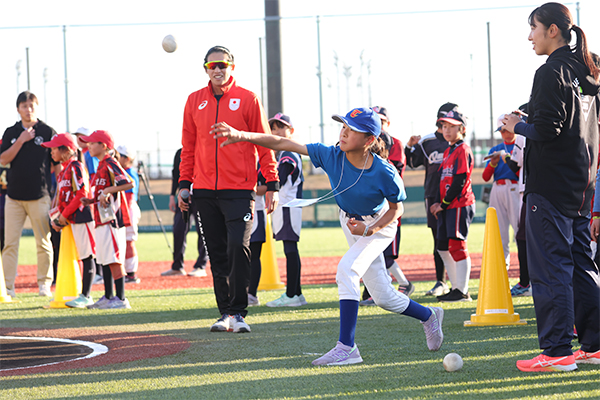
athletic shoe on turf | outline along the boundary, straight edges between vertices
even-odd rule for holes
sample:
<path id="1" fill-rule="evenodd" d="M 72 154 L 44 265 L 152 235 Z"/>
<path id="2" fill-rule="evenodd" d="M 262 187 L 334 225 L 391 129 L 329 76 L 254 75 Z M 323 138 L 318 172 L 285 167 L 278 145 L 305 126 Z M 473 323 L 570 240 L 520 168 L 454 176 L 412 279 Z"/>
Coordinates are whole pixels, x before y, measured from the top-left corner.
<path id="1" fill-rule="evenodd" d="M 517 368 L 521 371 L 526 372 L 567 371 L 572 371 L 577 369 L 575 358 L 573 355 L 556 357 L 552 357 L 541 354 L 530 360 L 518 360 L 516 363 Z"/>
<path id="2" fill-rule="evenodd" d="M 437 297 L 438 302 L 459 302 L 472 301 L 472 299 L 469 294 L 468 292 L 464 294 L 458 289 L 453 289 L 451 292 L 445 295 Z"/>
<path id="3" fill-rule="evenodd" d="M 290 298 L 285 294 L 287 293 L 283 293 L 280 297 L 280 298 L 274 300 L 266 303 L 267 308 L 268 307 L 297 307 L 302 305 L 300 300 L 298 296 L 296 295 Z"/>
<path id="4" fill-rule="evenodd" d="M 96 274 L 93 280 L 93 284 L 104 284 L 103 276 L 101 275 Z"/>
<path id="5" fill-rule="evenodd" d="M 14 298 L 15 296 L 16 298 L 16 294 L 14 289 L 6 289 L 7 295 L 8 295 Z"/>
<path id="6" fill-rule="evenodd" d="M 413 284 L 409 282 L 408 285 L 399 285 L 398 290 L 400 292 L 409 297 L 414 292 L 415 288 Z"/>
<path id="7" fill-rule="evenodd" d="M 92 298 L 91 297 L 87 297 L 82 294 L 79 295 L 79 296 L 72 300 L 65 303 L 66 306 L 73 308 L 86 308 L 89 306 L 94 304 L 94 302 Z"/>
<path id="8" fill-rule="evenodd" d="M 299 296 L 298 294 L 298 298 L 301 304 L 301 306 L 305 305 L 309 304 L 308 303 L 304 295 L 303 294 L 300 294 Z"/>
<path id="9" fill-rule="evenodd" d="M 428 307 L 432 313 L 427 321 L 420 321 L 423 325 L 424 330 L 426 337 L 427 344 L 430 351 L 437 351 L 442 346 L 444 335 L 443 336 L 442 326 L 444 315 L 444 310 L 439 307 Z"/>
<path id="10" fill-rule="evenodd" d="M 187 275 L 185 269 L 177 270 L 170 269 L 161 273 L 161 276 L 183 276 Z"/>
<path id="11" fill-rule="evenodd" d="M 259 306 L 260 304 L 259 299 L 255 296 L 249 293 L 248 296 L 248 306 Z"/>
<path id="12" fill-rule="evenodd" d="M 249 325 L 245 322 L 244 317 L 239 314 L 237 314 L 232 317 L 233 323 L 233 333 L 247 333 L 251 332 Z"/>
<path id="13" fill-rule="evenodd" d="M 450 291 L 446 283 L 442 281 L 437 281 L 433 288 L 426 292 L 425 295 L 428 296 L 441 296 L 446 294 Z"/>
<path id="14" fill-rule="evenodd" d="M 44 284 L 40 284 L 42 285 L 39 285 L 39 296 L 47 297 L 51 297 L 52 295 L 51 289 L 49 285 Z"/>
<path id="15" fill-rule="evenodd" d="M 511 288 L 511 296 L 515 297 L 518 296 L 530 296 L 532 295 L 531 290 L 531 284 L 526 287 L 524 287 L 519 283 L 518 283 Z"/>
<path id="16" fill-rule="evenodd" d="M 205 269 L 201 268 L 195 268 L 187 274 L 189 275 L 187 276 L 196 277 L 206 277 L 207 275 L 207 273 Z"/>
<path id="17" fill-rule="evenodd" d="M 233 317 L 227 314 L 223 314 L 220 319 L 219 319 L 211 326 L 210 331 L 213 332 L 225 332 L 232 331 L 233 329 Z"/>
<path id="18" fill-rule="evenodd" d="M 578 364 L 600 364 L 600 350 L 592 353 L 583 351 L 580 349 L 581 350 L 577 350 L 574 354 L 575 362 Z"/>
<path id="19" fill-rule="evenodd" d="M 104 306 L 111 300 L 109 299 L 108 299 L 104 296 L 102 296 L 99 300 L 94 303 L 94 304 L 87 306 L 88 309 L 97 309 L 104 308 Z"/>
<path id="20" fill-rule="evenodd" d="M 338 341 L 335 347 L 327 353 L 320 357 L 312 361 L 312 365 L 318 366 L 323 365 L 345 365 L 352 364 L 361 363 L 363 360 L 357 347 L 355 343 L 352 347 L 343 344 Z"/>
<path id="21" fill-rule="evenodd" d="M 359 302 L 359 306 L 376 306 L 376 305 L 372 297 L 368 297 L 370 298 L 363 300 Z"/>
<path id="22" fill-rule="evenodd" d="M 116 296 L 115 296 L 104 306 L 99 308 L 104 309 L 130 309 L 131 307 L 130 303 L 129 303 L 128 299 L 121 300 Z"/>
<path id="23" fill-rule="evenodd" d="M 124 283 L 132 283 L 136 284 L 140 283 L 141 280 L 135 274 L 131 275 L 127 274 L 124 278 Z"/>

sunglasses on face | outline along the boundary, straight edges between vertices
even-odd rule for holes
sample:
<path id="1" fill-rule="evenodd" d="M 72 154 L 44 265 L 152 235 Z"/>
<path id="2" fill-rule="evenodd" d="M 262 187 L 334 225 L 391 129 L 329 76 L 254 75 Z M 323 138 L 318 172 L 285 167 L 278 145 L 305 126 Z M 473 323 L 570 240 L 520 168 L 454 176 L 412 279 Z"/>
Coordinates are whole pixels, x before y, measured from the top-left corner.
<path id="1" fill-rule="evenodd" d="M 228 67 L 233 65 L 233 63 L 228 61 L 223 60 L 221 61 L 211 61 L 204 64 L 205 68 L 212 70 L 216 69 L 217 67 L 220 69 L 225 69 Z"/>

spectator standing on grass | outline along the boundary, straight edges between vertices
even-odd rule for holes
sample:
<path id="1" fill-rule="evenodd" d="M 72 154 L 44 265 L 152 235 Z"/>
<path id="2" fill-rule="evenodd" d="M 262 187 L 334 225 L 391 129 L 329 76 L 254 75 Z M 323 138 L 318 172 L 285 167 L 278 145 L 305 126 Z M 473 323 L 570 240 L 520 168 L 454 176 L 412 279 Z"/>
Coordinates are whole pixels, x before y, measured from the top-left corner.
<path id="1" fill-rule="evenodd" d="M 545 63 L 536 71 L 528 107 L 529 116 L 526 124 L 516 115 L 508 114 L 504 120 L 504 129 L 526 136 L 525 161 L 526 180 L 525 197 L 527 206 L 526 225 L 528 264 L 537 323 L 538 339 L 542 353 L 531 360 L 517 360 L 517 369 L 527 372 L 576 370 L 578 362 L 600 364 L 600 277 L 598 266 L 593 262 L 590 246 L 591 237 L 598 238 L 600 223 L 594 221 L 590 232 L 591 197 L 594 190 L 593 176 L 596 172 L 598 148 L 598 100 L 600 71 L 592 60 L 583 31 L 574 24 L 569 9 L 560 3 L 547 3 L 533 10 L 529 17 L 530 31 L 529 38 L 536 54 L 548 56 Z M 572 353 L 573 326 L 576 324 L 580 349 Z M 576 37 L 575 44 L 571 48 L 572 36 Z"/>
<path id="2" fill-rule="evenodd" d="M 369 289 L 377 305 L 389 311 L 418 319 L 423 324 L 428 347 L 432 351 L 438 350 L 443 342 L 442 324 L 444 312 L 440 307 L 425 307 L 411 300 L 393 287 L 384 262 L 383 252 L 395 237 L 397 220 L 403 212 L 402 202 L 407 198 L 403 183 L 397 171 L 390 163 L 376 155 L 378 148 L 385 146 L 379 138 L 381 130 L 381 120 L 377 113 L 367 108 L 354 108 L 344 116 L 334 115 L 333 119 L 344 124 L 339 136 L 339 146 L 326 146 L 320 143 L 303 145 L 288 138 L 258 133 L 240 132 L 223 122 L 213 125 L 212 133 L 229 139 L 222 146 L 244 141 L 271 148 L 278 151 L 290 151 L 310 157 L 315 167 L 321 167 L 328 175 L 339 209 L 340 222 L 350 248 L 340 261 L 336 277 L 340 301 L 340 329 L 339 340 L 334 348 L 311 363 L 315 365 L 342 365 L 359 363 L 363 361 L 354 339 L 358 316 L 361 278 Z"/>
<path id="3" fill-rule="evenodd" d="M 131 179 L 134 185 L 132 188 L 125 191 L 125 197 L 130 215 L 130 225 L 126 226 L 126 243 L 125 268 L 126 274 L 125 279 L 125 283 L 139 283 L 140 279 L 137 275 L 139 264 L 139 259 L 135 243 L 138 238 L 138 226 L 141 215 L 141 211 L 138 205 L 139 193 L 139 177 L 135 163 L 136 156 L 134 151 L 123 145 L 121 145 L 116 148 L 119 163 Z"/>
<path id="4" fill-rule="evenodd" d="M 193 201 L 200 215 L 210 258 L 216 302 L 221 316 L 211 327 L 212 332 L 232 331 L 236 333 L 250 332 L 250 328 L 246 321 L 250 272 L 250 254 L 249 243 L 254 210 L 257 162 L 266 180 L 265 209 L 268 214 L 277 206 L 279 183 L 273 151 L 248 143 L 242 143 L 224 148 L 210 133 L 212 125 L 216 122 L 225 122 L 237 129 L 246 131 L 270 133 L 268 122 L 259 99 L 255 94 L 239 86 L 231 74 L 235 67 L 233 54 L 226 48 L 218 45 L 208 50 L 204 60 L 204 69 L 209 78 L 208 86 L 191 94 L 185 104 L 182 134 L 183 149 L 181 155 L 179 205 L 182 210 L 189 210 L 189 205 L 183 193 L 188 193 L 193 183 Z"/>
<path id="5" fill-rule="evenodd" d="M 445 302 L 459 302 L 472 300 L 468 291 L 471 267 L 471 260 L 467 247 L 467 239 L 469 228 L 475 214 L 475 197 L 472 191 L 471 177 L 474 165 L 474 159 L 471 149 L 463 140 L 466 130 L 466 117 L 456 108 L 447 112 L 445 116 L 438 120 L 442 125 L 443 136 L 448 142 L 450 146 L 444 153 L 444 157 L 440 169 L 441 174 L 439 195 L 430 210 L 432 214 L 438 220 L 437 234 L 437 250 L 443 260 L 452 285 L 452 290 L 448 293 L 437 297 L 438 301 Z"/>
<path id="6" fill-rule="evenodd" d="M 454 109 L 457 105 L 453 103 L 445 103 L 438 109 L 436 120 L 437 131 L 424 137 L 418 136 L 411 136 L 406 146 L 405 151 L 407 165 L 411 168 L 416 168 L 422 165 L 425 167 L 425 179 L 424 183 L 425 205 L 427 220 L 427 226 L 431 229 L 434 241 L 434 248 L 433 252 L 436 272 L 436 282 L 433 288 L 426 292 L 426 295 L 439 296 L 448 293 L 449 289 L 445 281 L 446 271 L 444 263 L 437 250 L 437 245 L 438 227 L 436 218 L 432 215 L 430 208 L 439 194 L 440 186 L 440 174 L 439 167 L 442 162 L 444 153 L 449 146 L 448 142 L 444 138 L 442 131 L 442 124 L 437 121 L 445 116 L 447 112 Z"/>
<path id="7" fill-rule="evenodd" d="M 133 188 L 133 181 L 114 158 L 109 154 L 114 147 L 114 139 L 108 131 L 98 130 L 83 139 L 87 144 L 91 155 L 101 160 L 92 185 L 91 198 L 82 198 L 82 204 L 87 205 L 94 203 L 95 236 L 96 242 L 96 259 L 98 264 L 102 266 L 105 294 L 95 303 L 87 308 L 108 309 L 126 309 L 131 308 L 129 301 L 125 296 L 124 276 L 126 275 L 124 267 L 126 248 L 126 228 L 130 223 L 129 211 L 123 191 Z M 115 292 L 113 292 L 113 277 L 114 279 Z"/>
<path id="8" fill-rule="evenodd" d="M 181 158 L 181 148 L 175 154 L 173 162 L 171 192 L 169 202 L 169 209 L 174 212 L 173 227 L 173 237 L 174 243 L 173 262 L 170 269 L 161 273 L 161 276 L 183 276 L 188 275 L 194 277 L 207 277 L 206 266 L 209 259 L 202 232 L 202 228 L 198 213 L 193 202 L 191 202 L 187 220 L 184 220 L 182 212 L 178 205 L 176 198 L 179 185 L 179 178 L 180 174 L 179 169 Z M 186 273 L 184 266 L 184 258 L 187 245 L 187 235 L 191 228 L 192 220 L 194 220 L 197 234 L 198 235 L 197 246 L 198 256 L 192 271 Z"/>
<path id="9" fill-rule="evenodd" d="M 297 207 L 288 207 L 284 205 L 295 199 L 302 198 L 304 180 L 301 156 L 295 152 L 281 151 L 276 154 L 278 165 L 278 171 L 280 186 L 280 203 L 273 213 L 272 218 L 274 238 L 278 241 L 282 241 L 286 260 L 286 292 L 276 299 L 265 304 L 269 307 L 296 307 L 306 305 L 307 301 L 301 290 L 301 260 L 299 255 L 298 246 L 302 224 L 302 209 Z M 287 138 L 293 138 L 294 130 L 290 117 L 282 113 L 277 113 L 269 121 L 272 133 L 277 136 Z"/>
<path id="10" fill-rule="evenodd" d="M 83 266 L 82 279 L 82 292 L 76 298 L 65 303 L 66 306 L 76 308 L 84 308 L 94 303 L 91 294 L 91 288 L 96 271 L 95 254 L 94 222 L 90 206 L 82 206 L 81 199 L 89 195 L 89 178 L 84 166 L 77 158 L 78 147 L 74 137 L 68 133 L 63 133 L 54 136 L 50 141 L 42 143 L 43 147 L 51 149 L 51 155 L 54 161 L 62 163 L 62 170 L 57 176 L 57 187 L 52 209 L 50 211 L 52 228 L 59 233 L 67 225 L 71 226 L 72 233 L 78 256 Z"/>
<path id="11" fill-rule="evenodd" d="M 49 150 L 40 145 L 49 140 L 57 133 L 53 129 L 37 118 L 38 99 L 33 93 L 26 91 L 19 94 L 16 101 L 17 111 L 21 118 L 14 126 L 7 128 L 3 135 L 0 150 L 0 164 L 10 167 L 7 174 L 7 194 L 5 204 L 5 226 L 10 228 L 5 231 L 5 244 L 1 254 L 7 294 L 15 296 L 15 281 L 17 273 L 19 243 L 25 220 L 29 217 L 36 242 L 37 254 L 37 280 L 40 296 L 51 296 L 51 284 L 53 277 L 52 265 L 53 255 L 49 222 L 51 171 L 60 172 L 60 164 L 54 163 L 51 159 Z"/>

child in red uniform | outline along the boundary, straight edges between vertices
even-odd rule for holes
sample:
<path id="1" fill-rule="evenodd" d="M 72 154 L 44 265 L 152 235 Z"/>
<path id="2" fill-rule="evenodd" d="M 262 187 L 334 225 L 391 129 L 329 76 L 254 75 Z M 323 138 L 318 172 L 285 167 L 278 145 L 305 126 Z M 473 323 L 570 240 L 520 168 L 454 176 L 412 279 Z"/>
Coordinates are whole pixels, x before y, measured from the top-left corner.
<path id="1" fill-rule="evenodd" d="M 55 197 L 53 201 L 54 208 L 50 211 L 51 215 L 57 214 L 51 221 L 52 228 L 57 232 L 70 223 L 79 258 L 83 263 L 82 292 L 77 298 L 65 303 L 68 307 L 83 308 L 94 303 L 90 296 L 92 281 L 96 272 L 95 254 L 94 225 L 92 214 L 89 206 L 85 206 L 81 203 L 81 199 L 86 197 L 89 191 L 89 182 L 88 175 L 83 164 L 76 159 L 78 147 L 74 137 L 68 133 L 64 133 L 54 136 L 50 141 L 40 144 L 46 148 L 50 148 L 52 159 L 56 162 L 62 163 L 62 170 L 57 177 L 57 187 Z"/>
<path id="2" fill-rule="evenodd" d="M 107 131 L 97 130 L 89 136 L 81 138 L 87 144 L 91 156 L 101 159 L 92 186 L 92 198 L 81 201 L 89 204 L 96 203 L 94 210 L 94 217 L 96 225 L 97 259 L 103 270 L 105 294 L 102 298 L 87 308 L 114 309 L 132 308 L 125 297 L 124 288 L 124 278 L 125 274 L 124 265 L 126 242 L 126 232 L 125 227 L 130 224 L 127 206 L 124 194 L 119 192 L 130 189 L 134 186 L 131 180 L 115 159 L 109 155 L 109 150 L 114 149 L 114 142 L 112 137 Z M 114 216 L 102 211 L 107 208 L 114 210 Z M 113 297 L 112 278 L 114 278 L 116 296 Z"/>
<path id="3" fill-rule="evenodd" d="M 452 285 L 452 291 L 444 295 L 437 297 L 438 301 L 445 302 L 472 301 L 468 291 L 468 285 L 471 268 L 471 262 L 466 243 L 469 228 L 475 213 L 475 197 L 472 191 L 471 181 L 474 159 L 471 149 L 463 140 L 466 129 L 465 117 L 455 108 L 447 113 L 445 117 L 438 119 L 442 124 L 443 136 L 449 142 L 450 146 L 445 152 L 441 167 L 440 196 L 430 209 L 431 213 L 438 219 L 438 252 L 443 260 Z"/>

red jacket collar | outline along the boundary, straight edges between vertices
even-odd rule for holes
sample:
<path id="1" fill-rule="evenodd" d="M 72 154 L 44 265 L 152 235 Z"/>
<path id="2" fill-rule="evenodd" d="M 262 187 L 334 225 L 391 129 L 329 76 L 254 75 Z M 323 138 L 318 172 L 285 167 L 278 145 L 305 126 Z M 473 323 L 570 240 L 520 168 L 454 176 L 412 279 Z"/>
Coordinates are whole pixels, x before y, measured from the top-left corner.
<path id="1" fill-rule="evenodd" d="M 231 90 L 232 86 L 233 88 L 236 84 L 235 80 L 232 75 L 230 78 L 228 82 L 223 86 L 222 85 L 221 89 L 224 93 L 225 94 L 226 94 Z M 214 96 L 214 92 L 213 87 L 210 81 L 210 79 L 208 85 L 208 86 L 211 92 Z"/>

